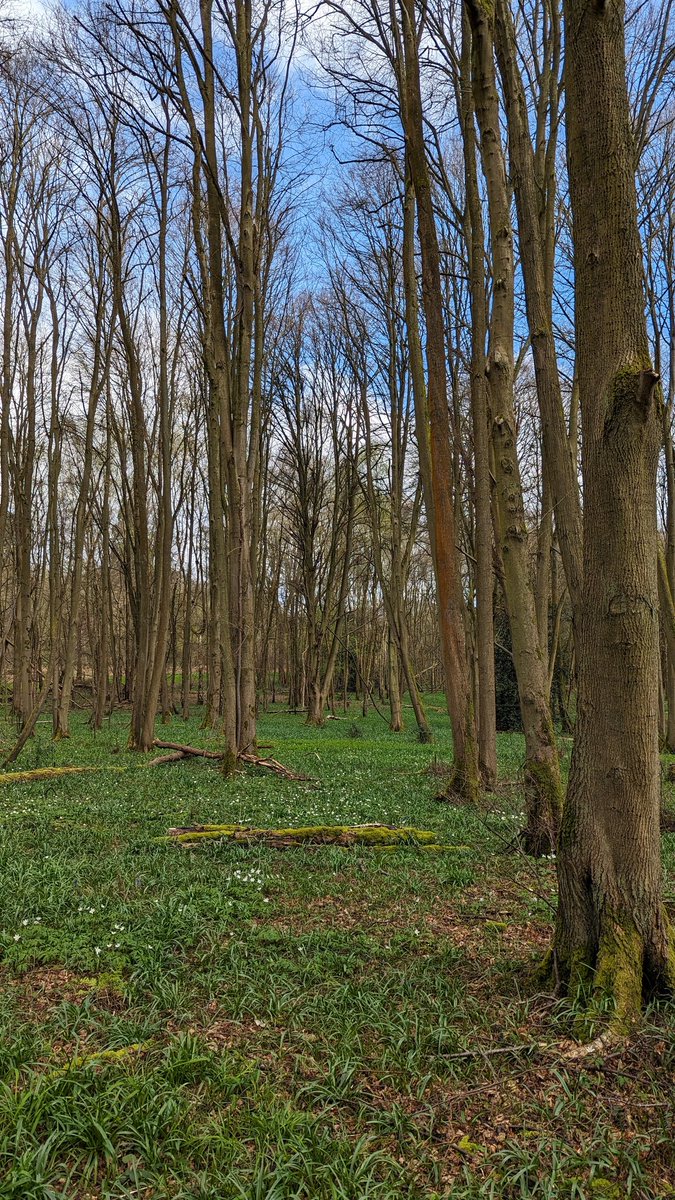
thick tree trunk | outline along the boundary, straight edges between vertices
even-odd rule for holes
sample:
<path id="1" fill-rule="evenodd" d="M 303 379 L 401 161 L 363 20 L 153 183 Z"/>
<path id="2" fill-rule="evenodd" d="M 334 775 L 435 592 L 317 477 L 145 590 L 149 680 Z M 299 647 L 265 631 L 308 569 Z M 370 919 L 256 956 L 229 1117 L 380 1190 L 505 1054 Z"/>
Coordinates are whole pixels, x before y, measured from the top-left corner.
<path id="1" fill-rule="evenodd" d="M 675 983 L 675 948 L 662 900 L 659 830 L 657 530 L 655 504 L 656 473 L 661 432 L 661 401 L 658 379 L 651 365 L 644 312 L 642 257 L 638 226 L 631 128 L 625 73 L 624 5 L 619 1 L 566 0 L 567 60 L 567 129 L 576 283 L 577 365 L 581 404 L 584 499 L 584 577 L 578 636 L 578 719 L 568 793 L 562 823 L 558 861 L 560 892 L 553 961 L 573 995 L 580 979 L 592 973 L 598 1007 L 606 1011 L 608 998 L 615 1006 L 614 1022 L 623 1027 L 638 1013 L 643 992 Z"/>

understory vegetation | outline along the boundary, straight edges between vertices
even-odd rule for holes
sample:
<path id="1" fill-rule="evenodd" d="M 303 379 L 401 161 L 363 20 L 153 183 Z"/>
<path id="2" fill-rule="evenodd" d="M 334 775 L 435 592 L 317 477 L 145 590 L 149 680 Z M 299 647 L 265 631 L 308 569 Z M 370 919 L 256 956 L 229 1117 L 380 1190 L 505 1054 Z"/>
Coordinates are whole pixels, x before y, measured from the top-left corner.
<path id="1" fill-rule="evenodd" d="M 318 730 L 279 706 L 260 716 L 259 737 L 278 760 L 313 779 L 294 783 L 252 767 L 226 780 L 214 762 L 195 759 L 157 768 L 127 749 L 128 713 L 114 714 L 95 735 L 76 713 L 70 739 L 54 744 L 45 722 L 15 767 L 23 771 L 61 765 L 91 765 L 101 770 L 6 785 L 0 799 L 0 1195 L 5 1200 L 134 1198 L 149 1200 L 382 1200 L 386 1198 L 656 1200 L 675 1194 L 673 1154 L 674 1008 L 651 1005 L 636 1036 L 595 1056 L 573 1057 L 573 996 L 559 1001 L 536 985 L 534 969 L 550 944 L 555 903 L 555 864 L 513 851 L 522 820 L 523 739 L 517 733 L 498 736 L 499 789 L 476 809 L 438 800 L 452 756 L 448 720 L 438 695 L 426 698 L 435 741 L 421 745 L 411 728 L 393 735 L 377 714 L 339 717 Z M 375 822 L 434 831 L 442 848 L 301 845 L 287 848 L 209 840 L 188 847 L 165 837 L 170 828 L 223 823 L 280 828 Z M 218 744 L 196 713 L 178 739 L 204 748 Z M 663 834 L 667 898 L 675 900 L 675 835 Z M 572 741 L 559 739 L 565 773 Z M 666 806 L 674 801 L 672 784 L 665 783 Z"/>

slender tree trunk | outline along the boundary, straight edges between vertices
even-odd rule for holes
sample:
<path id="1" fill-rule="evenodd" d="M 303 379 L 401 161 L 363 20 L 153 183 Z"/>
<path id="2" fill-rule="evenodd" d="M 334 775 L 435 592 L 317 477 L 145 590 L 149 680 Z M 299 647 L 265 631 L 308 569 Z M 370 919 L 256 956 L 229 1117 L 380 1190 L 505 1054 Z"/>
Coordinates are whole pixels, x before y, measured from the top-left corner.
<path id="1" fill-rule="evenodd" d="M 479 786 L 478 750 L 470 674 L 466 651 L 463 598 L 458 554 L 452 489 L 453 467 L 450 440 L 443 304 L 439 250 L 429 169 L 424 138 L 417 33 L 413 0 L 401 0 L 404 77 L 401 104 L 410 177 L 415 197 L 422 266 L 422 297 L 426 326 L 426 345 L 428 425 L 418 426 L 418 443 L 429 443 L 431 466 L 431 494 L 427 514 L 434 512 L 431 524 L 448 708 L 453 731 L 454 767 L 453 789 L 473 803 L 477 798 Z M 421 404 L 416 404 L 416 412 L 423 410 Z"/>
<path id="2" fill-rule="evenodd" d="M 489 432 L 485 354 L 486 350 L 487 318 L 485 292 L 485 250 L 476 165 L 474 114 L 471 83 L 471 34 L 467 13 L 462 9 L 462 44 L 460 74 L 460 88 L 466 195 L 466 236 L 469 264 L 471 300 L 471 404 L 474 456 L 476 632 L 477 645 L 479 762 L 483 786 L 488 790 L 494 790 L 497 776 L 494 626 L 493 599 L 494 589 L 490 467 L 489 462 Z"/>
<path id="3" fill-rule="evenodd" d="M 664 408 L 663 432 L 666 475 L 666 546 L 665 557 L 668 579 L 671 591 L 675 588 L 675 459 L 672 434 L 672 408 L 670 404 Z M 669 644 L 664 683 L 667 704 L 665 745 L 668 751 L 675 752 L 675 647 L 671 649 Z"/>
<path id="4" fill-rule="evenodd" d="M 395 732 L 400 732 L 403 728 L 403 713 L 399 680 L 399 666 L 396 646 L 390 630 L 388 630 L 387 643 L 387 674 L 390 710 L 390 729 Z"/>
<path id="5" fill-rule="evenodd" d="M 517 60 L 516 38 L 509 0 L 496 0 L 495 38 L 508 122 L 510 161 L 518 218 L 519 246 L 541 421 L 546 474 L 550 485 L 556 518 L 556 529 L 573 610 L 578 607 L 582 572 L 582 519 L 575 457 L 572 452 L 565 425 L 552 312 L 554 239 L 555 151 L 558 120 L 558 73 L 559 45 L 557 0 L 551 6 L 551 26 L 554 43 L 550 67 L 551 87 L 540 99 L 549 108 L 550 144 L 538 163 L 532 141 L 527 103 Z"/>
<path id="6" fill-rule="evenodd" d="M 93 459 L 93 445 L 97 405 L 105 385 L 108 364 L 107 359 L 108 348 L 104 343 L 104 322 L 107 316 L 103 293 L 104 275 L 103 257 L 101 252 L 97 276 L 92 282 L 96 287 L 96 323 L 93 361 L 88 400 L 82 471 L 76 506 L 74 536 L 71 551 L 72 568 L 70 594 L 70 609 L 67 627 L 63 671 L 60 696 L 56 697 L 54 736 L 55 740 L 70 737 L 69 721 L 75 665 L 76 637 L 82 594 L 83 551 L 90 500 L 89 496 Z"/>
<path id="7" fill-rule="evenodd" d="M 534 596 L 530 576 L 528 537 L 518 456 L 513 390 L 514 280 L 513 244 L 505 164 L 501 140 L 490 15 L 483 0 L 467 0 L 473 40 L 473 78 L 476 112 L 481 135 L 481 152 L 488 196 L 494 286 L 487 374 L 492 420 L 497 526 L 510 628 L 525 743 L 526 826 L 522 838 L 527 851 L 534 854 L 550 853 L 554 849 L 562 798 L 562 789 L 556 744 L 549 705 L 547 671 L 540 647 Z"/>

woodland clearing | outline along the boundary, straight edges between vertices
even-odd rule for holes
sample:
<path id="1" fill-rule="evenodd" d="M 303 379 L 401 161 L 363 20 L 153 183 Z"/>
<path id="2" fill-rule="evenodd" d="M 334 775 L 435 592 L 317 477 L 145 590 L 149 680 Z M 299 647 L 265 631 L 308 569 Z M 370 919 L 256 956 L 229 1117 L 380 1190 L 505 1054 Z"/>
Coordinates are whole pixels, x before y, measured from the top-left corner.
<path id="1" fill-rule="evenodd" d="M 428 697 L 435 743 L 422 746 L 411 730 L 393 735 L 374 712 L 312 728 L 280 707 L 260 716 L 261 737 L 283 763 L 314 780 L 294 783 L 253 766 L 225 780 L 215 764 L 201 758 L 149 769 L 126 748 L 127 717 L 116 713 L 95 736 L 76 714 L 71 738 L 55 745 L 41 728 L 17 764 L 22 771 L 66 764 L 100 767 L 97 771 L 5 786 L 0 803 L 0 1011 L 1 1015 L 0 1196 L 10 1199 L 273 1197 L 370 1198 L 661 1198 L 675 1193 L 673 1146 L 673 1006 L 651 1006 L 635 1036 L 594 1058 L 571 1059 L 570 1005 L 538 990 L 530 972 L 550 944 L 555 897 L 554 863 L 507 851 L 521 823 L 522 738 L 498 735 L 500 790 L 477 809 L 436 800 L 451 753 L 449 726 L 436 697 Z M 379 822 L 436 831 L 447 851 L 308 845 L 289 848 L 211 841 L 186 849 L 164 838 L 169 828 L 223 822 L 281 827 Z M 675 898 L 675 835 L 663 834 L 667 897 Z M 196 714 L 179 738 L 206 747 L 216 744 Z M 666 802 L 675 803 L 675 785 L 665 782 Z M 559 741 L 566 770 L 571 742 Z"/>

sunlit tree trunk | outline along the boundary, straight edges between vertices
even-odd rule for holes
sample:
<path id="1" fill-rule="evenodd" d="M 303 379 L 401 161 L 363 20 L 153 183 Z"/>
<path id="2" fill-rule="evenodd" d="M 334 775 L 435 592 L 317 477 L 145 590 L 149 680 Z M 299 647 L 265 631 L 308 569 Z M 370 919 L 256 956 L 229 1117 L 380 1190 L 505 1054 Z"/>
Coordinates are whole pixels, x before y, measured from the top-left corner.
<path id="1" fill-rule="evenodd" d="M 584 570 L 578 641 L 578 711 L 575 743 L 558 853 L 559 899 L 554 955 L 557 971 L 574 996 L 579 982 L 590 976 L 600 1011 L 613 1003 L 615 1024 L 625 1026 L 640 1010 L 643 991 L 675 984 L 675 948 L 662 897 L 659 827 L 657 530 L 655 499 L 656 473 L 661 433 L 661 392 L 650 359 L 644 308 L 642 254 L 638 225 L 631 126 L 626 81 L 624 6 L 619 0 L 566 0 L 566 112 L 576 285 L 576 348 L 581 411 L 584 500 Z"/>

